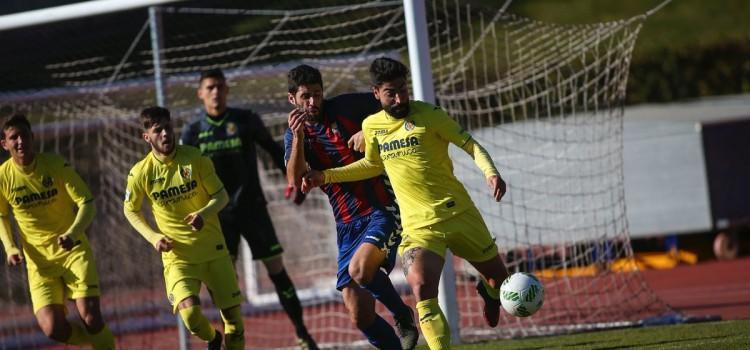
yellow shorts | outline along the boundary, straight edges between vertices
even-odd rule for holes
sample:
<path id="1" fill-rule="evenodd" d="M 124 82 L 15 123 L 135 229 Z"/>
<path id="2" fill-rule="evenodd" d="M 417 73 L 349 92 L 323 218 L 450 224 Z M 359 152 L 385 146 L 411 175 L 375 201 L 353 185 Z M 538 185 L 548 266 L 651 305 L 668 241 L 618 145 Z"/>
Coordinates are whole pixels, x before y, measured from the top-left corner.
<path id="1" fill-rule="evenodd" d="M 424 248 L 444 257 L 446 248 L 450 249 L 454 254 L 471 262 L 483 262 L 495 257 L 498 253 L 495 241 L 476 207 L 472 206 L 471 208 L 449 219 L 430 225 L 414 229 L 404 229 L 402 236 L 402 241 L 399 247 L 399 255 L 413 248 Z"/>
<path id="2" fill-rule="evenodd" d="M 179 302 L 191 296 L 199 297 L 200 293 L 201 283 L 205 284 L 217 308 L 224 309 L 241 304 L 242 298 L 234 268 L 229 255 L 227 255 L 206 262 L 194 264 L 183 262 L 170 262 L 165 264 L 164 275 L 167 295 L 175 313 Z"/>
<path id="3" fill-rule="evenodd" d="M 75 246 L 70 252 L 64 252 L 60 245 L 54 244 L 44 247 L 38 247 L 33 248 L 38 252 L 42 251 L 48 256 L 58 257 L 53 261 L 36 263 L 27 260 L 27 268 L 32 305 L 35 315 L 38 310 L 47 305 L 58 304 L 64 305 L 64 298 L 75 299 L 86 297 L 100 297 L 99 277 L 96 268 L 95 260 L 91 249 L 87 241 L 83 240 L 81 244 Z"/>

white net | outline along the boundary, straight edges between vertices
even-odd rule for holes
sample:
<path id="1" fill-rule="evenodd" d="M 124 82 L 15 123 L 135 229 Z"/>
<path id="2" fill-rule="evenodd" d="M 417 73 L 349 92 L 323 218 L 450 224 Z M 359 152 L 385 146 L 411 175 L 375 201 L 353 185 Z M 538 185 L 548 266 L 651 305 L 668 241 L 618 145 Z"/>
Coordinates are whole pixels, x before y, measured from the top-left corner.
<path id="1" fill-rule="evenodd" d="M 501 205 L 491 202 L 479 172 L 466 154 L 453 153 L 456 169 L 484 216 L 512 270 L 532 271 L 543 277 L 547 292 L 546 306 L 535 316 L 523 320 L 505 315 L 498 329 L 487 329 L 481 316 L 481 304 L 473 289 L 475 272 L 456 259 L 461 334 L 465 340 L 554 333 L 631 322 L 666 311 L 636 271 L 616 272 L 612 268 L 632 258 L 625 215 L 622 174 L 622 105 L 630 55 L 643 18 L 581 26 L 552 25 L 514 16 L 497 9 L 477 11 L 456 2 L 438 0 L 428 5 L 430 40 L 437 101 L 489 150 L 511 189 Z M 97 197 L 98 216 L 89 231 L 103 285 L 103 310 L 121 348 L 176 348 L 175 320 L 165 298 L 160 259 L 144 240 L 134 232 L 121 214 L 125 177 L 130 167 L 147 152 L 135 117 L 143 107 L 155 104 L 154 69 L 146 10 L 127 12 L 131 22 L 138 22 L 126 36 L 87 30 L 80 50 L 68 50 L 65 56 L 50 53 L 48 58 L 27 54 L 28 65 L 42 72 L 20 73 L 4 86 L 19 87 L 0 93 L 4 113 L 23 110 L 33 121 L 39 149 L 63 154 L 80 171 Z M 164 43 L 162 69 L 165 75 L 168 106 L 180 125 L 202 113 L 195 92 L 199 71 L 222 67 L 230 82 L 230 106 L 254 108 L 279 141 L 286 126 L 286 71 L 305 62 L 322 69 L 326 95 L 368 90 L 367 68 L 374 57 L 387 55 L 404 60 L 407 52 L 402 3 L 395 1 L 326 8 L 286 11 L 168 7 L 162 10 Z M 313 335 L 323 346 L 347 348 L 362 343 L 362 335 L 351 325 L 334 285 L 336 270 L 336 243 L 331 209 L 325 196 L 317 190 L 299 208 L 283 198 L 284 178 L 261 153 L 262 184 L 285 254 L 283 259 L 305 307 L 305 322 Z M 248 263 L 239 269 L 250 302 L 245 307 L 247 347 L 261 349 L 293 347 L 293 327 L 279 306 L 272 286 L 260 264 Z M 7 268 L 1 271 L 7 287 L 0 291 L 0 349 L 25 349 L 51 345 L 38 330 L 32 316 L 24 271 Z M 42 75 L 45 86 L 29 88 L 26 80 Z M 392 275 L 411 303 L 400 272 Z M 217 322 L 219 314 L 209 308 L 207 312 Z"/>

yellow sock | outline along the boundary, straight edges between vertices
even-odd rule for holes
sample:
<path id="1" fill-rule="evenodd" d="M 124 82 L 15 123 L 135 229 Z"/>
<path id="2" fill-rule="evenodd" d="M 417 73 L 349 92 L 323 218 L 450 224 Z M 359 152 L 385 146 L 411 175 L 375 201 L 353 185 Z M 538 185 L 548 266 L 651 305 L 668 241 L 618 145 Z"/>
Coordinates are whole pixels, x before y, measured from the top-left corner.
<path id="1" fill-rule="evenodd" d="M 481 280 L 486 291 L 487 291 L 488 295 L 494 299 L 499 300 L 500 298 L 500 288 L 496 289 L 491 286 L 484 278 L 481 278 Z"/>
<path id="2" fill-rule="evenodd" d="M 202 306 L 196 305 L 178 310 L 187 329 L 194 335 L 205 341 L 212 341 L 216 334 L 208 319 L 202 314 L 201 307 Z"/>
<path id="3" fill-rule="evenodd" d="M 236 306 L 231 308 L 221 311 L 221 316 L 224 323 L 225 343 L 228 350 L 243 350 L 245 345 L 244 334 L 244 326 L 240 306 Z"/>
<path id="4" fill-rule="evenodd" d="M 88 334 L 83 327 L 75 323 L 70 323 L 71 329 L 71 334 L 69 338 L 64 342 L 72 345 L 84 345 L 91 344 L 91 340 Z"/>
<path id="5" fill-rule="evenodd" d="M 89 334 L 91 340 L 91 344 L 94 350 L 115 350 L 115 344 L 114 337 L 112 333 L 109 328 L 105 325 L 97 334 Z"/>
<path id="6" fill-rule="evenodd" d="M 432 299 L 424 300 L 417 303 L 416 306 L 419 317 L 420 327 L 430 349 L 431 350 L 437 350 L 450 349 L 451 340 L 449 327 L 444 315 L 438 303 L 438 299 L 434 298 Z"/>

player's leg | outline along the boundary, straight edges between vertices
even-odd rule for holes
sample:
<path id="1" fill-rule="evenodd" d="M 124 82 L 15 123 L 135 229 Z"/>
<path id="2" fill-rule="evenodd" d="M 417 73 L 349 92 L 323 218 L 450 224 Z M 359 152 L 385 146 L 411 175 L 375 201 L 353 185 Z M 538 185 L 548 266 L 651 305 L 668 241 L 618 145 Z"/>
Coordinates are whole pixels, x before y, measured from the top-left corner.
<path id="1" fill-rule="evenodd" d="M 54 266 L 47 268 L 41 273 L 34 264 L 28 261 L 27 266 L 27 272 L 33 309 L 39 326 L 44 334 L 51 339 L 56 341 L 74 345 L 85 345 L 91 343 L 87 333 L 80 325 L 68 322 L 65 317 L 66 311 L 64 304 L 64 283 L 61 277 L 62 273 L 62 266 Z"/>
<path id="2" fill-rule="evenodd" d="M 100 308 L 100 302 L 99 297 L 93 296 L 74 299 L 76 304 L 79 314 L 90 337 L 92 347 L 96 350 L 110 350 L 115 349 L 115 343 L 113 334 L 104 322 Z"/>
<path id="3" fill-rule="evenodd" d="M 63 275 L 63 279 L 70 293 L 70 297 L 74 299 L 82 321 L 90 337 L 92 346 L 96 350 L 110 350 L 115 348 L 114 336 L 105 323 L 101 313 L 99 279 L 95 266 L 93 253 L 87 243 L 75 247 L 71 252 L 66 263 L 67 268 Z"/>
<path id="4" fill-rule="evenodd" d="M 44 334 L 51 339 L 63 343 L 74 345 L 84 345 L 91 344 L 90 338 L 82 326 L 67 321 L 65 317 L 65 306 L 61 304 L 52 304 L 41 307 L 35 314 L 39 326 Z"/>
<path id="5" fill-rule="evenodd" d="M 244 349 L 245 342 L 244 337 L 244 323 L 241 312 L 241 304 L 243 299 L 232 263 L 228 256 L 224 256 L 213 260 L 207 263 L 208 267 L 205 274 L 201 278 L 204 282 L 210 293 L 215 305 L 219 308 L 224 325 L 225 341 L 227 349 L 232 350 L 240 350 Z"/>
<path id="6" fill-rule="evenodd" d="M 173 262 L 165 265 L 164 270 L 165 285 L 167 290 L 168 298 L 173 307 L 173 311 L 179 312 L 181 319 L 190 333 L 209 343 L 209 349 L 220 349 L 221 343 L 221 334 L 212 327 L 208 319 L 203 315 L 199 297 L 201 284 L 201 277 L 207 268 L 207 264 L 191 264 Z"/>
<path id="7" fill-rule="evenodd" d="M 421 228 L 405 231 L 399 249 L 402 259 L 404 273 L 417 301 L 417 312 L 419 316 L 420 327 L 430 349 L 449 349 L 451 340 L 449 325 L 438 303 L 438 287 L 444 261 L 443 257 L 446 249 L 445 234 L 441 230 L 438 224 Z"/>
<path id="8" fill-rule="evenodd" d="M 230 211 L 223 210 L 218 213 L 220 224 L 225 241 L 228 250 L 233 264 L 236 263 L 239 247 L 241 237 L 238 219 L 240 214 L 234 214 L 238 210 Z"/>
<path id="9" fill-rule="evenodd" d="M 400 233 L 396 231 L 395 218 L 390 214 L 383 211 L 376 211 L 367 218 L 360 219 L 368 223 L 357 238 L 360 243 L 349 263 L 348 273 L 354 281 L 368 291 L 392 313 L 396 322 L 403 348 L 410 349 L 414 347 L 418 339 L 418 334 L 412 310 L 403 301 L 401 297 L 395 289 L 388 275 L 394 266 L 397 253 L 397 248 L 401 240 Z"/>
<path id="10" fill-rule="evenodd" d="M 502 283 L 508 274 L 504 264 L 498 253 L 497 247 L 478 210 L 474 207 L 445 222 L 446 231 L 450 233 L 446 236 L 451 250 L 457 255 L 465 259 L 474 266 L 481 275 L 481 279 L 476 286 L 477 291 L 484 301 L 484 317 L 490 327 L 495 327 L 499 320 L 500 311 L 499 290 Z"/>
<path id="11" fill-rule="evenodd" d="M 317 349 L 315 342 L 309 333 L 304 323 L 303 316 L 303 310 L 294 285 L 285 269 L 282 258 L 283 248 L 279 242 L 269 214 L 266 207 L 262 205 L 249 210 L 247 227 L 252 227 L 252 230 L 243 230 L 243 234 L 251 249 L 254 260 L 261 260 L 268 271 L 269 277 L 273 283 L 281 304 L 295 328 L 295 331 L 301 346 L 313 349 Z"/>
<path id="12" fill-rule="evenodd" d="M 371 345 L 378 349 L 401 349 L 401 345 L 399 339 L 391 326 L 381 317 L 375 311 L 375 300 L 369 292 L 363 289 L 357 284 L 351 281 L 342 289 L 343 299 L 351 320 L 354 325 L 364 334 Z"/>

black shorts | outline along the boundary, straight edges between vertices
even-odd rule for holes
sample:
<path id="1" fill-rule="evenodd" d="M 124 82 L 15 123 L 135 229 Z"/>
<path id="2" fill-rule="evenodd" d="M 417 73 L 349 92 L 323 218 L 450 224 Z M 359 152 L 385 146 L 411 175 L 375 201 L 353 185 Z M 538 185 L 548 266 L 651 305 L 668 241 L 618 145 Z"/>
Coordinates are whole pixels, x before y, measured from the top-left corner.
<path id="1" fill-rule="evenodd" d="M 280 255 L 283 251 L 277 237 L 269 214 L 265 205 L 253 206 L 255 207 L 243 206 L 221 211 L 219 215 L 221 226 L 229 252 L 233 257 L 237 257 L 240 241 L 240 236 L 244 237 L 248 243 L 252 253 L 253 260 L 261 260 Z"/>

